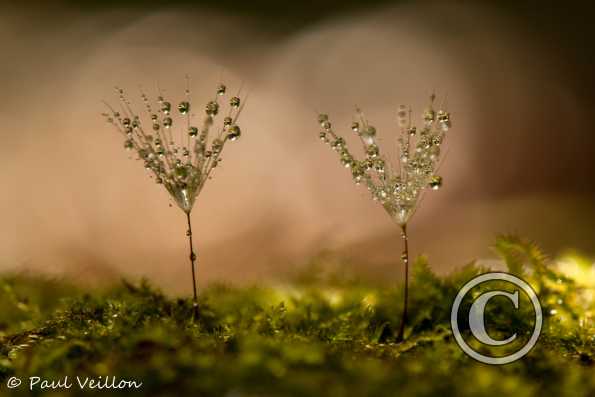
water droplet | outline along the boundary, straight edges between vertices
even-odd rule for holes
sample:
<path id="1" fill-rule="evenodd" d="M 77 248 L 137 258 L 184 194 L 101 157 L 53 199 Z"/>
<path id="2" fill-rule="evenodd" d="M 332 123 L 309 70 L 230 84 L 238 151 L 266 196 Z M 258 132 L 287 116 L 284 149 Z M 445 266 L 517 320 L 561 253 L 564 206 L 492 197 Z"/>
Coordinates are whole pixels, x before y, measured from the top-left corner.
<path id="1" fill-rule="evenodd" d="M 224 126 L 228 126 L 232 124 L 232 118 L 230 117 L 225 117 L 223 122 Z"/>
<path id="2" fill-rule="evenodd" d="M 235 141 L 236 140 L 241 136 L 241 132 L 240 128 L 236 125 L 232 125 L 234 126 L 229 127 L 227 138 L 231 141 Z"/>
<path id="3" fill-rule="evenodd" d="M 376 134 L 376 128 L 372 126 L 368 126 L 366 129 L 365 134 L 371 137 L 375 136 Z"/>
<path id="4" fill-rule="evenodd" d="M 198 135 L 198 128 L 194 127 L 189 127 L 188 132 L 189 136 L 190 136 L 194 137 Z"/>
<path id="5" fill-rule="evenodd" d="M 170 113 L 171 109 L 171 104 L 168 102 L 163 102 L 161 108 L 162 112 L 167 115 Z"/>
<path id="6" fill-rule="evenodd" d="M 344 147 L 345 143 L 344 139 L 342 137 L 338 137 L 332 142 L 331 146 L 333 149 L 338 150 L 342 149 Z"/>
<path id="7" fill-rule="evenodd" d="M 433 109 L 429 108 L 425 110 L 423 118 L 427 124 L 432 124 L 435 119 L 435 112 Z"/>
<path id="8" fill-rule="evenodd" d="M 188 113 L 190 109 L 190 103 L 185 101 L 183 102 L 181 102 L 178 106 L 178 111 L 182 114 L 184 115 Z"/>
<path id="9" fill-rule="evenodd" d="M 379 154 L 379 149 L 377 145 L 373 144 L 371 145 L 369 145 L 366 149 L 366 155 L 370 158 L 374 158 L 378 156 Z"/>
<path id="10" fill-rule="evenodd" d="M 223 141 L 220 139 L 217 138 L 213 140 L 212 145 L 212 149 L 211 147 L 212 152 L 216 154 L 220 153 L 221 150 L 223 145 Z"/>
<path id="11" fill-rule="evenodd" d="M 234 108 L 238 108 L 240 105 L 240 98 L 238 97 L 232 97 L 230 100 L 230 106 Z"/>
<path id="12" fill-rule="evenodd" d="M 220 84 L 217 89 L 217 95 L 224 95 L 226 91 L 226 86 L 222 84 Z"/>
<path id="13" fill-rule="evenodd" d="M 205 110 L 208 116 L 214 116 L 218 114 L 219 107 L 218 103 L 214 101 L 210 101 L 206 106 Z"/>
<path id="14" fill-rule="evenodd" d="M 353 122 L 351 126 L 351 129 L 355 132 L 357 133 L 359 130 L 359 123 L 357 122 Z"/>
<path id="15" fill-rule="evenodd" d="M 167 117 L 163 119 L 163 124 L 164 128 L 170 128 L 172 125 L 172 119 L 169 117 Z"/>
<path id="16" fill-rule="evenodd" d="M 430 188 L 434 190 L 437 190 L 441 188 L 443 182 L 442 177 L 438 176 L 432 176 L 429 183 Z"/>

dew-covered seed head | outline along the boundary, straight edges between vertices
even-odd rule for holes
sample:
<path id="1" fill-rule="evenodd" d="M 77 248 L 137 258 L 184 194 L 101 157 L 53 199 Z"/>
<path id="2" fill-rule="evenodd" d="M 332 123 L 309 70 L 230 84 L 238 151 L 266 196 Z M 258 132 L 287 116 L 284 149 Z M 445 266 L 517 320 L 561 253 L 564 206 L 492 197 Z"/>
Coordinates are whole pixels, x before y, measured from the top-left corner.
<path id="1" fill-rule="evenodd" d="M 110 112 L 101 114 L 124 135 L 124 147 L 128 150 L 135 150 L 152 179 L 165 187 L 180 207 L 187 213 L 191 210 L 195 199 L 204 185 L 205 181 L 211 178 L 211 172 L 220 162 L 220 155 L 226 140 L 237 140 L 241 134 L 239 126 L 235 124 L 240 110 L 239 98 L 234 97 L 229 103 L 229 113 L 222 120 L 214 120 L 219 112 L 220 105 L 216 100 L 208 102 L 205 107 L 206 115 L 201 126 L 187 126 L 193 119 L 194 115 L 190 113 L 191 104 L 188 99 L 178 103 L 176 112 L 172 112 L 170 103 L 165 101 L 161 95 L 157 97 L 157 112 L 153 111 L 148 96 L 141 92 L 142 108 L 148 113 L 134 114 L 133 108 L 121 89 L 117 89 L 116 94 L 122 108 L 127 110 L 123 117 L 108 105 Z M 182 124 L 188 135 L 174 133 L 174 123 L 178 123 L 181 116 L 186 116 Z M 220 122 L 219 133 L 212 134 L 211 127 Z M 217 95 L 223 95 L 226 90 L 223 84 L 217 88 Z M 141 128 L 143 114 L 150 131 Z M 188 87 L 185 91 L 187 99 L 190 93 Z M 211 150 L 206 150 L 209 145 Z M 192 137 L 197 138 L 190 141 Z"/>
<path id="2" fill-rule="evenodd" d="M 356 185 L 364 181 L 374 200 L 379 201 L 391 217 L 400 225 L 405 225 L 415 211 L 421 192 L 425 189 L 439 189 L 442 185 L 442 177 L 435 175 L 445 134 L 451 125 L 450 114 L 443 110 L 434 110 L 432 106 L 434 99 L 432 95 L 429 108 L 422 113 L 423 123 L 419 129 L 415 126 L 411 116 L 411 110 L 405 106 L 399 106 L 397 113 L 397 118 L 400 128 L 396 142 L 397 153 L 393 158 L 398 159 L 393 163 L 387 160 L 392 158 L 381 155 L 379 144 L 376 140 L 376 129 L 368 123 L 358 108 L 355 121 L 351 122 L 351 128 L 361 139 L 365 156 L 360 162 L 349 152 L 343 138 L 332 130 L 328 115 L 322 113 L 318 117 L 318 122 L 325 130 L 318 135 L 323 142 L 331 141 L 331 147 L 339 153 L 340 164 L 351 169 L 353 179 Z M 331 135 L 333 140 L 328 140 Z"/>

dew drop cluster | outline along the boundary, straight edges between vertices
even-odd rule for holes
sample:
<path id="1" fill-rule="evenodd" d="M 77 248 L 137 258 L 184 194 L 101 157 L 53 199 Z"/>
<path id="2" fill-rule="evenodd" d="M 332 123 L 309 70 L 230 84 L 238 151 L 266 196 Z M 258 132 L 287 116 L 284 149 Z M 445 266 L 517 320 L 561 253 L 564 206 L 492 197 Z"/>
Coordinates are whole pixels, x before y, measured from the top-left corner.
<path id="1" fill-rule="evenodd" d="M 243 106 L 239 96 L 226 97 L 227 87 L 221 83 L 216 89 L 214 97 L 206 105 L 194 107 L 190 99 L 190 89 L 186 89 L 184 97 L 178 103 L 165 97 L 161 92 L 154 100 L 141 91 L 142 111 L 136 111 L 122 88 L 116 87 L 118 106 L 114 107 L 107 104 L 109 111 L 102 113 L 108 123 L 112 124 L 124 137 L 123 148 L 136 154 L 154 180 L 165 187 L 179 207 L 186 212 L 190 212 L 197 197 L 207 180 L 211 178 L 213 171 L 222 160 L 221 155 L 227 141 L 236 141 L 241 135 L 241 130 L 237 122 Z M 220 122 L 216 123 L 217 118 L 221 113 L 225 113 Z"/>
<path id="2" fill-rule="evenodd" d="M 375 127 L 370 124 L 361 110 L 357 109 L 350 128 L 358 137 L 362 143 L 365 156 L 361 159 L 357 159 L 348 148 L 344 138 L 335 133 L 327 114 L 320 114 L 317 118 L 322 130 L 319 134 L 320 139 L 338 153 L 340 162 L 345 167 L 350 169 L 355 184 L 364 184 L 370 192 L 374 200 L 380 202 L 389 215 L 400 225 L 405 225 L 413 214 L 421 196 L 426 189 L 437 190 L 442 186 L 442 177 L 436 174 L 446 134 L 451 127 L 451 118 L 448 112 L 434 109 L 435 96 L 431 95 L 429 107 L 423 113 L 422 124 L 419 128 L 412 123 L 411 110 L 402 105 L 397 110 L 396 115 L 399 131 L 395 140 L 389 144 L 396 145 L 397 156 L 396 161 L 390 162 L 381 150 Z"/>

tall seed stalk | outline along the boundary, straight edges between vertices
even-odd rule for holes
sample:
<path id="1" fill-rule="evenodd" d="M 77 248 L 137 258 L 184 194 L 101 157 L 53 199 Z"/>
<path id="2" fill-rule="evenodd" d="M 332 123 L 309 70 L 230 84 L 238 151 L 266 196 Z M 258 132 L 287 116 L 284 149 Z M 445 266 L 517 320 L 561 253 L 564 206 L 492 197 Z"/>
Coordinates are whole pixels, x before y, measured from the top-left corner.
<path id="1" fill-rule="evenodd" d="M 357 185 L 364 184 L 370 192 L 374 200 L 380 202 L 390 217 L 399 225 L 404 247 L 401 257 L 404 267 L 404 279 L 403 310 L 398 333 L 396 337 L 397 341 L 403 341 L 408 318 L 409 272 L 409 263 L 408 222 L 416 211 L 426 189 L 438 190 L 442 185 L 442 177 L 436 175 L 445 135 L 451 126 L 450 114 L 443 110 L 434 110 L 435 95 L 431 95 L 429 105 L 423 115 L 423 123 L 420 129 L 412 124 L 411 110 L 402 105 L 398 107 L 397 116 L 399 131 L 396 140 L 398 155 L 398 160 L 394 165 L 381 153 L 375 127 L 370 124 L 361 110 L 357 109 L 350 128 L 360 138 L 366 156 L 361 160 L 356 159 L 348 149 L 344 138 L 335 133 L 327 114 L 319 114 L 318 121 L 323 130 L 319 135 L 320 139 L 331 146 L 339 155 L 341 164 L 345 167 L 351 169 L 352 177 Z"/>
<path id="2" fill-rule="evenodd" d="M 105 102 L 108 111 L 101 115 L 124 136 L 124 148 L 138 155 L 138 160 L 142 161 L 151 178 L 158 184 L 163 185 L 178 206 L 186 214 L 187 228 L 186 234 L 189 240 L 193 295 L 193 315 L 196 320 L 199 316 L 198 293 L 196 278 L 196 253 L 194 249 L 191 221 L 191 212 L 197 197 L 202 190 L 207 180 L 211 179 L 213 171 L 221 161 L 221 154 L 226 143 L 237 140 L 241 134 L 237 121 L 243 107 L 238 93 L 227 100 L 229 107 L 221 125 L 213 133 L 215 118 L 220 112 L 220 101 L 226 94 L 226 86 L 222 84 L 218 86 L 213 99 L 208 102 L 204 108 L 205 115 L 197 127 L 194 122 L 198 116 L 192 112 L 189 77 L 186 77 L 186 92 L 176 108 L 178 112 L 172 111 L 172 106 L 160 89 L 155 100 L 151 100 L 141 89 L 140 95 L 143 102 L 144 112 L 134 111 L 132 103 L 126 98 L 123 88 L 115 87 L 119 105 L 114 107 Z"/>

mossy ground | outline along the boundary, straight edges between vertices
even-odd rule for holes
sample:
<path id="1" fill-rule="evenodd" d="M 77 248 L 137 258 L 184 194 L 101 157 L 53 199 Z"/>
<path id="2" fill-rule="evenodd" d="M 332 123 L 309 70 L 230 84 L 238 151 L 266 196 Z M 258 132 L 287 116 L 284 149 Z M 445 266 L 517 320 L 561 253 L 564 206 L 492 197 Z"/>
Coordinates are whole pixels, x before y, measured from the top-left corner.
<path id="1" fill-rule="evenodd" d="M 17 395 L 56 394 L 107 395 L 115 390 L 28 390 L 27 378 L 31 375 L 54 380 L 67 376 L 111 376 L 142 381 L 142 388 L 129 394 L 159 396 L 370 396 L 591 396 L 595 396 L 595 331 L 588 317 L 593 310 L 593 286 L 584 286 L 553 268 L 535 246 L 518 239 L 500 238 L 496 247 L 509 266 L 510 271 L 522 275 L 537 289 L 546 315 L 542 334 L 535 348 L 523 360 L 504 366 L 490 366 L 479 363 L 466 356 L 454 342 L 449 324 L 451 303 L 461 285 L 484 270 L 470 264 L 446 277 L 434 276 L 423 257 L 416 261 L 412 277 L 410 321 L 405 342 L 396 344 L 394 338 L 401 312 L 402 290 L 361 281 L 311 275 L 284 286 L 235 288 L 218 285 L 211 286 L 201 294 L 201 319 L 193 319 L 190 300 L 167 297 L 146 283 L 131 284 L 124 282 L 114 288 L 86 292 L 67 284 L 21 277 L 6 277 L 0 281 L 0 393 Z M 500 309 L 495 305 L 487 314 L 486 320 L 496 332 L 529 329 L 531 324 L 526 312 Z M 21 388 L 9 390 L 5 384 L 12 375 L 24 379 Z"/>

